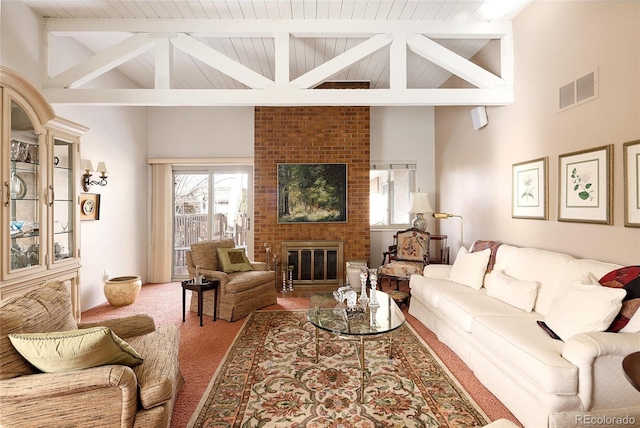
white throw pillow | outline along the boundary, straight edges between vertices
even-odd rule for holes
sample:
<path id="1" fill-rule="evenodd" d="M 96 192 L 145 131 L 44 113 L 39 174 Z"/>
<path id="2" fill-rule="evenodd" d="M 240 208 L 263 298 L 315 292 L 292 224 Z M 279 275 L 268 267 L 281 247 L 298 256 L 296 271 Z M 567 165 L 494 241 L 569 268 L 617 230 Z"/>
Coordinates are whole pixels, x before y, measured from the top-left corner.
<path id="1" fill-rule="evenodd" d="M 514 278 L 507 275 L 502 272 L 493 271 L 485 276 L 485 286 L 488 296 L 495 298 L 515 307 L 527 312 L 531 312 L 535 304 L 537 293 L 538 283 L 534 281 L 525 281 Z"/>
<path id="2" fill-rule="evenodd" d="M 455 261 L 453 265 L 449 276 L 449 280 L 472 288 L 478 290 L 482 287 L 485 273 L 491 252 L 491 250 L 487 249 L 477 252 L 470 253 L 465 247 L 461 247 L 458 253 Z"/>
<path id="3" fill-rule="evenodd" d="M 555 297 L 544 320 L 547 326 L 564 341 L 579 333 L 605 331 L 610 325 L 622 307 L 622 300 L 626 295 L 626 291 L 622 289 L 616 289 L 599 285 L 586 284 L 579 280 L 571 283 Z"/>

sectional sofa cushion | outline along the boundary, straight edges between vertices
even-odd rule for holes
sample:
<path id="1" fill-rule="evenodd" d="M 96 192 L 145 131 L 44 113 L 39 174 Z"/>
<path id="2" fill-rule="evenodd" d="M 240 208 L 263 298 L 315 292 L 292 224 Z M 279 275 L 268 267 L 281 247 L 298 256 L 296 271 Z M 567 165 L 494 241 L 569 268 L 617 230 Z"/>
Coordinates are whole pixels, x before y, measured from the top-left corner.
<path id="1" fill-rule="evenodd" d="M 537 314 L 531 313 L 524 317 L 486 316 L 479 316 L 474 320 L 472 334 L 473 340 L 482 344 L 482 351 L 491 361 L 499 361 L 499 366 L 509 366 L 545 392 L 552 394 L 576 394 L 578 382 L 578 368 L 562 357 L 563 342 L 553 339 L 537 326 L 534 320 Z"/>
<path id="2" fill-rule="evenodd" d="M 564 341 L 577 334 L 581 333 L 605 331 L 610 325 L 619 312 L 622 306 L 622 301 L 626 294 L 626 290 L 604 287 L 577 280 L 568 285 L 558 293 L 545 317 L 544 321 L 549 328 Z"/>
<path id="3" fill-rule="evenodd" d="M 472 288 L 478 290 L 482 287 L 485 273 L 491 252 L 491 249 L 486 249 L 478 252 L 470 253 L 465 247 L 461 247 L 449 275 L 449 280 Z"/>
<path id="4" fill-rule="evenodd" d="M 515 307 L 523 310 L 527 312 L 531 312 L 535 304 L 537 293 L 538 283 L 534 281 L 526 281 L 516 279 L 504 274 L 503 272 L 494 271 L 486 275 L 484 285 L 487 290 L 487 295 L 495 298 Z"/>
<path id="5" fill-rule="evenodd" d="M 78 329 L 60 332 L 9 334 L 9 339 L 18 352 L 34 366 L 44 372 L 53 373 L 84 369 L 103 365 L 116 364 L 134 366 L 143 362 L 142 357 L 128 344 L 117 336 L 108 327 L 95 327 L 86 329 Z"/>

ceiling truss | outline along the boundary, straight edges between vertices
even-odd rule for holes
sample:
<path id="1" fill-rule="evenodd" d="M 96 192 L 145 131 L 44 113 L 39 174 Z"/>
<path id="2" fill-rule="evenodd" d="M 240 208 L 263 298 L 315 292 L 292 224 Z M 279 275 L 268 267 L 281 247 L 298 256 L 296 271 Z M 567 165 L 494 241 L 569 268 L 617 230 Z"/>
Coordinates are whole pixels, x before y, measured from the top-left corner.
<path id="1" fill-rule="evenodd" d="M 93 34 L 128 34 L 128 38 L 56 75 L 50 76 L 51 65 L 44 60 L 46 80 L 43 91 L 48 100 L 53 103 L 144 106 L 246 106 L 263 105 L 280 106 L 303 105 L 505 105 L 513 102 L 513 50 L 511 22 L 380 21 L 302 20 L 106 19 L 82 19 L 50 18 L 45 20 L 46 59 L 55 58 L 55 37 Z M 333 89 L 313 90 L 316 86 L 382 49 L 388 49 L 390 58 L 390 88 L 368 89 Z M 217 37 L 250 38 L 272 38 L 275 47 L 273 79 L 267 77 L 203 43 L 200 39 Z M 360 38 L 362 42 L 294 79 L 290 78 L 290 42 L 292 38 L 337 38 L 341 37 Z M 176 89 L 171 86 L 174 48 L 244 84 L 247 89 Z M 89 89 L 81 86 L 152 48 L 154 52 L 155 87 L 138 89 L 107 88 Z M 473 88 L 408 88 L 407 83 L 407 51 L 412 52 L 472 84 Z M 439 44 L 436 39 L 467 39 L 499 40 L 501 53 L 500 77 Z"/>

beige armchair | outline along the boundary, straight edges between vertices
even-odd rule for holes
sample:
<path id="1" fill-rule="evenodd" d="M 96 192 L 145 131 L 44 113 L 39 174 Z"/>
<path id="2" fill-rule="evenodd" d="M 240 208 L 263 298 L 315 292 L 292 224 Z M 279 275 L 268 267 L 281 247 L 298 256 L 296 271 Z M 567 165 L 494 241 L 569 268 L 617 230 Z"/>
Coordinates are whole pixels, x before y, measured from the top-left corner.
<path id="1" fill-rule="evenodd" d="M 72 315 L 70 293 L 63 282 L 53 282 L 19 296 L 10 297 L 0 301 L 0 427 L 106 427 L 169 427 L 178 391 L 184 382 L 178 362 L 179 331 L 175 325 L 157 328 L 152 318 L 146 315 L 137 315 L 93 323 L 77 324 Z M 36 333 L 59 332 L 90 328 L 98 325 L 108 327 L 142 356 L 145 361 L 133 367 L 115 364 L 57 372 L 42 372 L 30 364 L 13 346 L 8 336 L 12 333 Z"/>
<path id="2" fill-rule="evenodd" d="M 196 264 L 200 269 L 200 274 L 209 279 L 216 279 L 220 281 L 218 293 L 218 317 L 231 322 L 242 318 L 255 310 L 277 303 L 275 284 L 275 272 L 266 270 L 266 263 L 250 262 L 253 269 L 249 271 L 225 273 L 222 269 L 218 259 L 217 248 L 234 248 L 235 244 L 233 239 L 219 239 L 221 240 L 203 241 L 191 245 L 191 251 L 187 251 L 186 255 L 187 267 L 190 278 L 195 278 Z M 203 313 L 212 316 L 214 308 L 213 292 L 204 292 L 203 297 Z M 197 313 L 197 294 L 192 292 L 190 310 Z"/>

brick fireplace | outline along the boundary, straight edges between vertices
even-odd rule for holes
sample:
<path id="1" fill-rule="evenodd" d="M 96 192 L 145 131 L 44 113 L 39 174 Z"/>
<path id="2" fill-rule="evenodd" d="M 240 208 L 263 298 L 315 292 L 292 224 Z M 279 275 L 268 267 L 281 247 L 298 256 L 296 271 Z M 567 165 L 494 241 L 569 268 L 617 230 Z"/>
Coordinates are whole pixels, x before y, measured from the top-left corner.
<path id="1" fill-rule="evenodd" d="M 370 107 L 320 106 L 316 107 L 255 107 L 255 133 L 254 258 L 259 261 L 267 259 L 263 243 L 270 244 L 273 253 L 282 254 L 282 243 L 286 241 L 343 241 L 344 260 L 369 260 L 369 178 L 370 156 Z M 348 203 L 347 223 L 297 223 L 277 224 L 277 163 L 346 163 L 348 167 L 347 199 Z M 322 88 L 346 87 L 368 89 L 368 82 L 345 85 L 344 83 L 323 84 Z"/>

